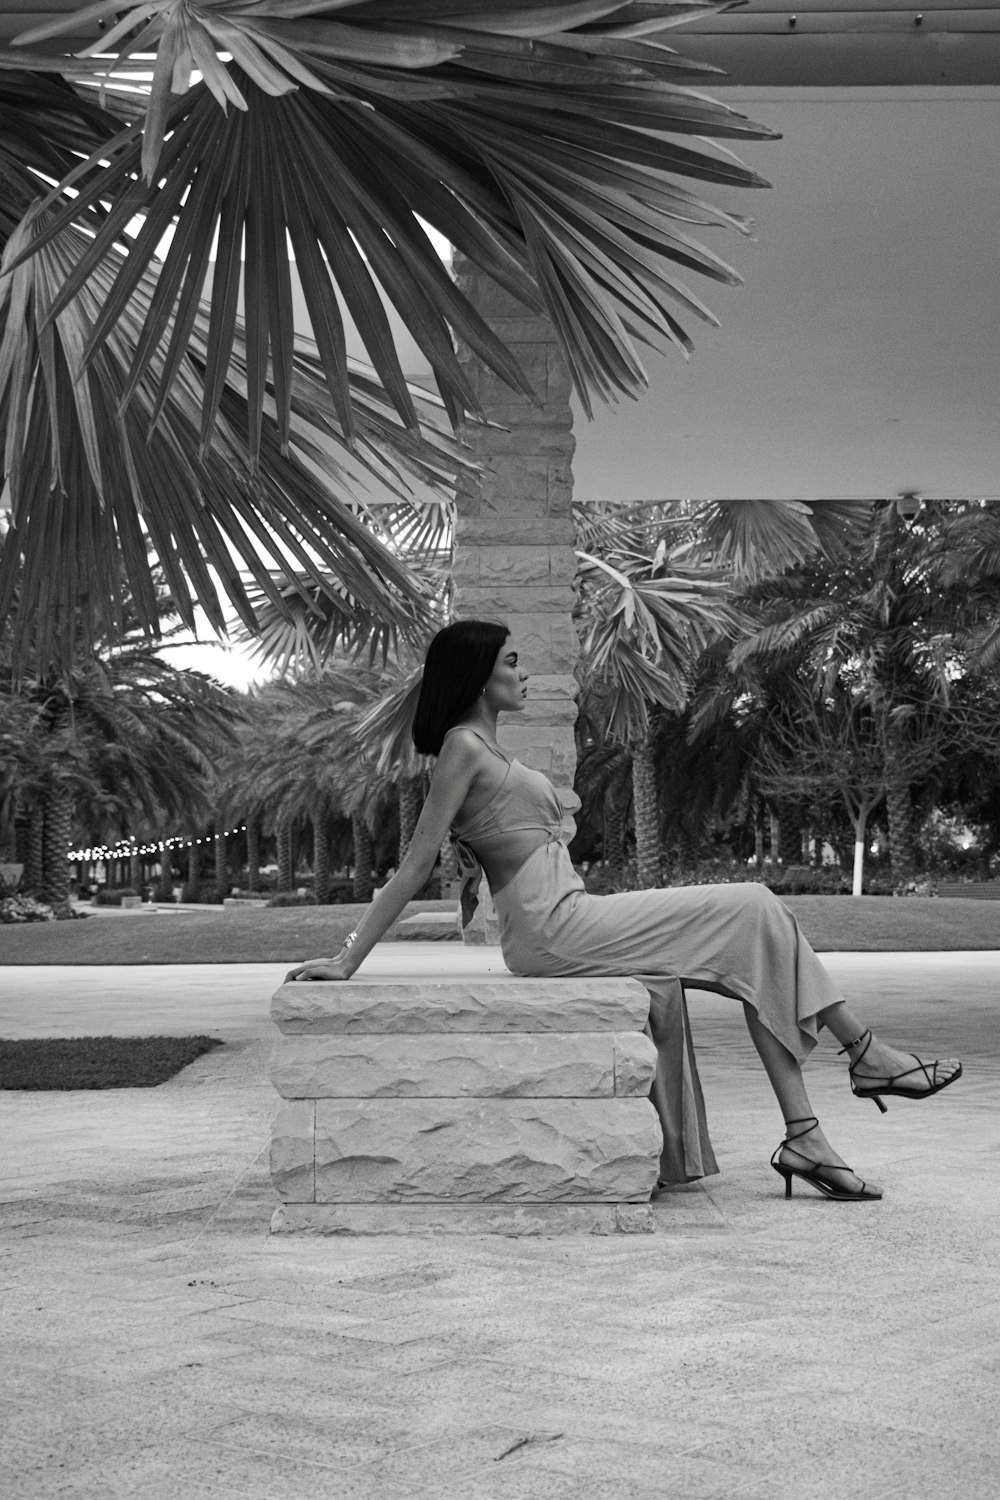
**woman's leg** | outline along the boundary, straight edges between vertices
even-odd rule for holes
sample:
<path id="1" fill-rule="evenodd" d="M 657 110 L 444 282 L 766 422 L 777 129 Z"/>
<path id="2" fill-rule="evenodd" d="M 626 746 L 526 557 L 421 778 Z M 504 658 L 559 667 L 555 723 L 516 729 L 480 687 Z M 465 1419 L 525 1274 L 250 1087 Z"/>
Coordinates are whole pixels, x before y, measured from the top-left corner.
<path id="1" fill-rule="evenodd" d="M 753 1006 L 744 1001 L 744 1012 L 749 1033 L 762 1062 L 786 1122 L 797 1121 L 794 1149 L 799 1157 L 803 1156 L 814 1162 L 842 1169 L 837 1184 L 849 1190 L 856 1189 L 860 1181 L 831 1147 L 818 1123 L 800 1135 L 801 1124 L 816 1117 L 809 1100 L 799 1062 L 760 1021 Z M 855 1076 L 861 1081 L 866 1077 L 889 1077 L 913 1067 L 913 1057 L 890 1047 L 872 1036 L 846 1004 L 840 1001 L 819 1013 L 819 1019 L 844 1046 L 852 1063 L 863 1058 Z M 937 1078 L 951 1076 L 960 1065 L 954 1059 L 937 1062 Z M 918 1088 L 923 1087 L 920 1072 L 910 1074 L 906 1083 Z M 794 1164 L 794 1157 L 788 1156 L 789 1164 Z"/>
<path id="2" fill-rule="evenodd" d="M 848 1191 L 858 1191 L 862 1183 L 830 1145 L 818 1123 L 808 1130 L 802 1130 L 803 1123 L 816 1118 L 806 1090 L 801 1067 L 798 1061 L 760 1021 L 753 1006 L 744 1001 L 744 1012 L 751 1039 L 760 1057 L 786 1122 L 799 1121 L 791 1133 L 795 1136 L 794 1155 L 788 1154 L 789 1165 L 801 1164 L 802 1156 L 815 1163 L 841 1169 L 834 1181 L 838 1187 Z M 843 1010 L 850 1016 L 847 1006 Z"/>

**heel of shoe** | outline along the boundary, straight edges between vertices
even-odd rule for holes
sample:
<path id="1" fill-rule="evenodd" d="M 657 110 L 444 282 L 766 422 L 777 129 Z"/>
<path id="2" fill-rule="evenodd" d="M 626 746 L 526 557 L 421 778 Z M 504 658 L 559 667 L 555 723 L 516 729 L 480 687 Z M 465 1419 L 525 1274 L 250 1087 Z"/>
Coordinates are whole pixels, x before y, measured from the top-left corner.
<path id="1" fill-rule="evenodd" d="M 856 1083 L 852 1078 L 851 1083 L 851 1090 L 855 1097 L 862 1099 L 871 1099 L 876 1105 L 881 1113 L 887 1113 L 887 1107 L 879 1093 L 867 1090 L 862 1090 L 857 1087 Z"/>
<path id="2" fill-rule="evenodd" d="M 792 1198 L 792 1179 L 794 1174 L 793 1169 L 788 1168 L 772 1160 L 771 1164 L 774 1170 L 784 1179 L 785 1187 L 785 1200 Z"/>

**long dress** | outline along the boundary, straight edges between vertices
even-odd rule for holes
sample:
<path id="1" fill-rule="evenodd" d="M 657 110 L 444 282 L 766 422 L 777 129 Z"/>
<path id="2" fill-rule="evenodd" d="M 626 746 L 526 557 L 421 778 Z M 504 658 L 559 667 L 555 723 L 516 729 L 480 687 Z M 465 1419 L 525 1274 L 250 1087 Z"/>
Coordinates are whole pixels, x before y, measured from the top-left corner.
<path id="1" fill-rule="evenodd" d="M 599 896 L 587 892 L 569 857 L 567 845 L 575 829 L 554 786 L 545 776 L 499 751 L 507 766 L 506 778 L 484 809 L 452 831 L 461 869 L 463 923 L 471 918 L 483 872 L 479 855 L 499 850 L 512 833 L 534 829 L 548 836 L 503 886 L 493 891 L 503 960 L 513 973 L 528 976 L 626 976 L 638 978 L 650 994 L 649 1033 L 657 1047 L 658 1061 L 651 1095 L 664 1131 L 659 1180 L 679 1183 L 717 1172 L 687 1015 L 685 986 L 713 991 L 750 1004 L 765 1027 L 801 1062 L 816 1044 L 819 1012 L 843 998 L 786 906 L 763 885 L 752 883 L 656 889 Z"/>

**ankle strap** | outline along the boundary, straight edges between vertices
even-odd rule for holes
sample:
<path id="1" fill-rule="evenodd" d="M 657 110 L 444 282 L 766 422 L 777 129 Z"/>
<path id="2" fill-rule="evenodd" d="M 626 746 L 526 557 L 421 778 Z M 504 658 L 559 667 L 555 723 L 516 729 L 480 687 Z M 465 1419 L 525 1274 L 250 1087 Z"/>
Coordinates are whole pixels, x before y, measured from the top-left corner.
<path id="1" fill-rule="evenodd" d="M 785 1123 L 786 1127 L 786 1141 L 797 1139 L 804 1135 L 814 1128 L 818 1128 L 819 1122 L 816 1117 L 803 1117 L 796 1119 L 786 1119 Z M 804 1126 L 803 1130 L 796 1131 L 794 1135 L 788 1133 L 788 1127 L 800 1124 Z"/>
<path id="2" fill-rule="evenodd" d="M 867 1039 L 870 1042 L 872 1035 L 870 1028 L 864 1031 L 858 1038 L 848 1042 L 845 1046 L 838 1050 L 837 1055 L 842 1055 L 851 1049 L 859 1045 Z"/>

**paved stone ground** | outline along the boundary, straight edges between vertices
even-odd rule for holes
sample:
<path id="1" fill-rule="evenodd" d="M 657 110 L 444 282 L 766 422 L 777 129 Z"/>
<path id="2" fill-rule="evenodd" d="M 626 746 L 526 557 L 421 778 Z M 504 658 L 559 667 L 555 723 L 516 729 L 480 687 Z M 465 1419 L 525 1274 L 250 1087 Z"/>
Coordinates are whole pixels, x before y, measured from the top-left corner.
<path id="1" fill-rule="evenodd" d="M 657 1234 L 616 1239 L 270 1239 L 265 1147 L 275 1099 L 266 1078 L 271 1043 L 265 1010 L 279 967 L 4 970 L 0 1036 L 211 1031 L 228 1043 L 156 1090 L 0 1095 L 0 1310 L 0 1492 L 14 1500 L 61 1496 L 260 1500 L 530 1497 L 785 1500 L 992 1499 L 1000 1489 L 1000 1305 L 996 1016 L 1000 954 L 826 955 L 857 1007 L 903 1045 L 963 1055 L 967 1077 L 933 1102 L 892 1101 L 887 1117 L 853 1098 L 829 1043 L 809 1068 L 814 1102 L 844 1156 L 887 1192 L 881 1205 L 832 1204 L 805 1189 L 788 1204 L 767 1162 L 781 1124 L 734 1004 L 694 992 L 691 1007 L 721 1175 L 657 1200 Z M 400 974 L 483 965 L 483 951 L 400 944 L 378 950 L 362 972 Z"/>

